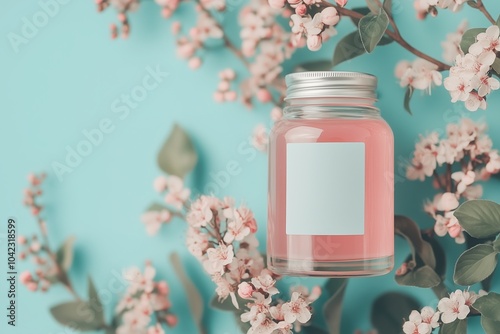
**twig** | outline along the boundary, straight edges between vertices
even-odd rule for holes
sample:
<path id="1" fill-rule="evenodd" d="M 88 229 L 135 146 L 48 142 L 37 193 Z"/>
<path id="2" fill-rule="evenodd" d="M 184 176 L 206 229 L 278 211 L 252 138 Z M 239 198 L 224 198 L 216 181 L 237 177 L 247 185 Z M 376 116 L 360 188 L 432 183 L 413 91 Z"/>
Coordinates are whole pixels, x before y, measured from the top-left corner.
<path id="1" fill-rule="evenodd" d="M 490 23 L 495 24 L 497 23 L 485 7 L 482 0 L 477 0 L 477 9 L 483 13 Z"/>
<path id="2" fill-rule="evenodd" d="M 450 69 L 450 65 L 444 63 L 422 52 L 411 45 L 402 37 L 392 17 L 389 16 L 390 23 L 394 30 L 394 31 L 387 29 L 386 34 L 390 37 L 396 42 L 413 54 L 434 64 L 438 67 L 437 71 L 444 71 Z M 331 6 L 335 7 L 340 14 L 346 16 L 357 19 L 361 19 L 364 15 L 355 11 L 332 4 L 324 1 L 321 3 L 325 6 Z"/>

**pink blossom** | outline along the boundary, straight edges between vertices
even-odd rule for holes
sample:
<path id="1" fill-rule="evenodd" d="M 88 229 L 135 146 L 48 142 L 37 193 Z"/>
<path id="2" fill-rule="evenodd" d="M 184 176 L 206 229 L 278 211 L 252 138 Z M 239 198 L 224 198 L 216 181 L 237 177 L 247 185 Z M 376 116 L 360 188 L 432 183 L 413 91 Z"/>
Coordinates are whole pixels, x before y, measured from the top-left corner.
<path id="1" fill-rule="evenodd" d="M 343 7 L 347 4 L 348 0 L 335 0 L 335 1 L 339 6 Z"/>
<path id="2" fill-rule="evenodd" d="M 456 58 L 457 55 L 464 55 L 460 47 L 460 44 L 462 37 L 468 26 L 468 22 L 465 20 L 463 20 L 458 27 L 456 31 L 451 33 L 447 34 L 446 41 L 442 42 L 441 45 L 443 49 L 443 59 L 448 62 L 453 62 Z"/>
<path id="3" fill-rule="evenodd" d="M 252 285 L 251 285 L 246 282 L 243 282 L 239 284 L 238 289 L 238 294 L 241 298 L 246 299 L 247 299 L 251 298 L 254 291 L 255 291 Z"/>
<path id="4" fill-rule="evenodd" d="M 182 28 L 180 21 L 176 21 L 172 23 L 171 28 L 172 33 L 175 35 L 179 34 Z"/>
<path id="5" fill-rule="evenodd" d="M 198 69 L 201 65 L 201 59 L 198 57 L 192 57 L 188 62 L 189 67 L 194 70 L 194 69 Z"/>
<path id="6" fill-rule="evenodd" d="M 455 209 L 458 207 L 459 203 L 456 195 L 452 193 L 448 192 L 445 192 L 441 197 L 437 204 L 437 209 L 441 211 L 450 211 Z"/>
<path id="7" fill-rule="evenodd" d="M 171 205 L 177 209 L 180 210 L 188 199 L 190 194 L 190 189 L 184 188 L 184 184 L 182 179 L 178 176 L 170 175 L 166 180 L 167 188 L 169 192 L 165 197 L 165 202 Z"/>
<path id="8" fill-rule="evenodd" d="M 278 289 L 274 286 L 276 282 L 269 273 L 265 270 L 257 277 L 253 277 L 251 281 L 253 285 L 256 289 L 261 289 L 271 295 L 275 295 L 275 294 L 279 293 Z"/>
<path id="9" fill-rule="evenodd" d="M 168 314 L 165 316 L 165 320 L 170 327 L 175 327 L 177 325 L 178 321 L 178 317 L 172 314 Z"/>
<path id="10" fill-rule="evenodd" d="M 466 108 L 470 111 L 477 111 L 479 108 L 485 110 L 486 108 L 486 103 L 485 99 L 474 92 L 471 92 L 465 103 Z"/>
<path id="11" fill-rule="evenodd" d="M 160 193 L 164 191 L 167 187 L 167 179 L 163 176 L 159 176 L 154 180 L 154 184 L 153 185 L 155 190 Z"/>
<path id="12" fill-rule="evenodd" d="M 274 107 L 271 111 L 271 119 L 275 122 L 279 120 L 283 117 L 283 112 L 281 108 L 279 107 Z"/>
<path id="13" fill-rule="evenodd" d="M 468 186 L 472 184 L 475 180 L 476 176 L 475 172 L 474 172 L 470 170 L 465 173 L 460 171 L 461 172 L 456 172 L 451 175 L 452 179 L 456 181 L 457 183 L 457 194 L 461 194 L 465 191 Z"/>
<path id="14" fill-rule="evenodd" d="M 227 246 L 223 244 L 219 244 L 219 246 L 214 248 L 209 248 L 207 251 L 208 260 L 204 263 L 205 267 L 209 273 L 213 273 L 217 272 L 224 273 L 224 266 L 230 264 L 232 261 L 234 256 L 233 247 L 232 245 Z"/>
<path id="15" fill-rule="evenodd" d="M 33 281 L 33 278 L 30 272 L 28 271 L 24 271 L 24 272 L 20 274 L 19 278 L 21 283 L 26 285 L 27 284 L 32 281 Z"/>
<path id="16" fill-rule="evenodd" d="M 319 50 L 322 46 L 322 40 L 321 36 L 317 35 L 309 35 L 307 39 L 307 45 L 310 51 L 315 51 Z"/>
<path id="17" fill-rule="evenodd" d="M 339 22 L 340 18 L 337 11 L 334 7 L 326 7 L 326 8 L 322 10 L 321 15 L 322 22 L 326 25 L 335 25 Z"/>
<path id="18" fill-rule="evenodd" d="M 251 233 L 250 227 L 246 226 L 241 216 L 237 211 L 233 216 L 233 220 L 228 223 L 228 228 L 226 233 L 224 236 L 224 240 L 226 243 L 230 243 L 234 241 L 241 241 L 245 237 Z"/>
<path id="19" fill-rule="evenodd" d="M 272 96 L 268 89 L 262 88 L 260 88 L 257 93 L 257 98 L 260 102 L 265 103 L 269 102 L 272 100 Z"/>
<path id="20" fill-rule="evenodd" d="M 441 321 L 446 324 L 453 322 L 457 319 L 464 320 L 470 312 L 470 308 L 465 303 L 465 299 L 462 290 L 456 290 L 455 292 L 451 293 L 449 299 L 447 296 L 439 301 L 438 306 L 439 311 L 442 312 L 441 317 Z"/>
<path id="21" fill-rule="evenodd" d="M 149 327 L 147 331 L 147 334 L 165 334 L 164 330 L 160 327 L 162 326 L 158 324 L 157 325 Z"/>
<path id="22" fill-rule="evenodd" d="M 284 315 L 285 321 L 289 323 L 293 323 L 297 320 L 301 323 L 305 323 L 309 321 L 311 317 L 311 313 L 308 305 L 305 300 L 301 297 L 299 293 L 295 292 L 292 295 L 290 302 L 283 304 L 282 309 Z"/>
<path id="23" fill-rule="evenodd" d="M 396 276 L 404 276 L 408 271 L 408 266 L 406 262 L 404 262 L 396 271 Z"/>
<path id="24" fill-rule="evenodd" d="M 159 211 L 150 211 L 146 212 L 141 216 L 141 220 L 144 225 L 145 223 L 147 233 L 150 235 L 156 235 L 160 229 L 162 224 L 167 223 L 171 220 L 172 216 L 168 210 L 161 210 Z"/>
<path id="25" fill-rule="evenodd" d="M 417 58 L 413 63 L 403 62 L 397 65 L 395 73 L 397 78 L 399 78 L 401 87 L 404 87 L 408 86 L 416 89 L 429 91 L 427 92 L 430 93 L 432 85 L 440 86 L 442 83 L 442 74 L 436 70 L 438 66 L 423 59 Z"/>
<path id="26" fill-rule="evenodd" d="M 305 4 L 301 4 L 299 5 L 295 8 L 295 12 L 297 15 L 304 16 L 307 12 L 308 9 L 307 8 Z"/>
<path id="27" fill-rule="evenodd" d="M 500 51 L 500 39 L 499 37 L 500 33 L 500 29 L 497 25 L 493 25 L 488 27 L 485 32 L 481 33 L 476 36 L 477 42 L 472 44 L 469 49 L 470 53 L 478 56 L 485 53 L 491 54 L 492 58 L 496 58 L 495 52 Z"/>
<path id="28" fill-rule="evenodd" d="M 254 130 L 252 139 L 252 143 L 254 147 L 260 151 L 266 151 L 267 149 L 268 144 L 269 140 L 266 128 L 262 125 L 258 125 Z"/>
<path id="29" fill-rule="evenodd" d="M 237 97 L 237 93 L 234 91 L 228 91 L 224 93 L 224 99 L 227 101 L 231 101 L 229 102 L 236 101 Z"/>
<path id="30" fill-rule="evenodd" d="M 189 224 L 194 227 L 201 227 L 205 226 L 213 218 L 213 214 L 210 207 L 210 202 L 209 197 L 203 196 L 197 200 L 192 203 L 189 213 L 187 215 L 186 219 Z"/>
<path id="31" fill-rule="evenodd" d="M 204 253 L 208 247 L 209 244 L 207 235 L 199 232 L 198 230 L 191 227 L 188 228 L 186 243 L 189 251 L 197 258 L 201 258 Z"/>
<path id="32" fill-rule="evenodd" d="M 430 325 L 426 323 L 422 322 L 422 318 L 419 312 L 414 310 L 410 313 L 409 321 L 406 321 L 403 325 L 403 332 L 406 334 L 430 334 L 432 329 Z"/>

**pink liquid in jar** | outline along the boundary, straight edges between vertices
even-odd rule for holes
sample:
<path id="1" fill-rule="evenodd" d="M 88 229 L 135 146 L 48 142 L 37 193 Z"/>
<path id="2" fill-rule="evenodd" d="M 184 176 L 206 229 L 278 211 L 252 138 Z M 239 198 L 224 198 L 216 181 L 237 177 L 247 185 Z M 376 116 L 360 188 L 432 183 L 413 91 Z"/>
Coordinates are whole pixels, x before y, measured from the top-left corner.
<path id="1" fill-rule="evenodd" d="M 378 275 L 387 273 L 393 268 L 394 240 L 394 225 L 393 134 L 387 123 L 381 118 L 379 110 L 373 106 L 375 99 L 376 78 L 370 75 L 351 72 L 305 72 L 287 76 L 288 92 L 284 118 L 276 123 L 270 137 L 269 158 L 268 238 L 267 251 L 269 268 L 278 274 L 339 277 Z"/>

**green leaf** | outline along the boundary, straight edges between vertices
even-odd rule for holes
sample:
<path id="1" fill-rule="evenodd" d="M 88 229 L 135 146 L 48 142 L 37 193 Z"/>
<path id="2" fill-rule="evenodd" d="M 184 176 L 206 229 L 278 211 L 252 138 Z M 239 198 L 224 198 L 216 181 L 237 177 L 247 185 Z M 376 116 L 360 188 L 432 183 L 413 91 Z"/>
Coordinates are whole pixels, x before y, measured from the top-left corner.
<path id="1" fill-rule="evenodd" d="M 500 73 L 500 59 L 498 58 L 497 57 L 491 66 L 492 68 L 496 73 L 498 76 Z"/>
<path id="2" fill-rule="evenodd" d="M 436 260 L 432 246 L 426 241 L 422 239 L 421 232 L 419 227 L 414 221 L 407 217 L 399 215 L 394 216 L 395 233 L 405 238 L 408 242 L 412 251 L 412 253 L 418 255 L 426 265 L 433 269 L 436 267 Z"/>
<path id="3" fill-rule="evenodd" d="M 332 69 L 333 68 L 333 64 L 331 60 L 320 60 L 318 61 L 314 61 L 301 64 L 297 65 L 297 70 L 310 71 L 328 71 Z"/>
<path id="4" fill-rule="evenodd" d="M 340 324 L 342 309 L 342 301 L 344 296 L 348 281 L 348 279 L 342 278 L 330 278 L 325 285 L 325 290 L 330 297 L 325 303 L 323 307 L 323 315 L 327 324 L 328 329 L 330 334 L 340 334 Z"/>
<path id="5" fill-rule="evenodd" d="M 486 334 L 498 334 L 498 330 L 500 327 L 500 323 L 499 321 L 495 321 L 484 316 L 481 316 L 481 324 Z"/>
<path id="6" fill-rule="evenodd" d="M 484 32 L 487 30 L 484 28 L 474 28 L 466 31 L 463 35 L 461 40 L 460 45 L 461 50 L 465 53 L 468 53 L 469 48 L 472 44 L 476 42 L 476 36 L 480 33 Z"/>
<path id="7" fill-rule="evenodd" d="M 458 220 L 461 226 L 472 236 L 478 238 L 484 238 L 496 235 L 500 232 L 500 205 L 494 202 L 485 200 L 471 200 L 462 204 L 454 213 L 454 215 Z"/>
<path id="8" fill-rule="evenodd" d="M 500 234 L 493 243 L 494 250 L 499 253 L 500 253 Z"/>
<path id="9" fill-rule="evenodd" d="M 82 301 L 74 301 L 57 305 L 51 308 L 50 311 L 54 318 L 61 324 L 79 331 L 93 331 L 102 329 L 105 325 L 100 316 L 95 311 L 88 302 Z"/>
<path id="10" fill-rule="evenodd" d="M 372 307 L 371 314 L 371 321 L 375 329 L 381 334 L 398 334 L 402 332 L 403 319 L 408 318 L 408 317 L 412 310 L 420 309 L 419 303 L 412 297 L 408 295 L 396 292 L 390 292 L 382 295 L 376 299 Z"/>
<path id="11" fill-rule="evenodd" d="M 471 7 L 477 9 L 478 7 L 477 2 L 474 0 L 471 0 L 467 1 L 467 4 Z"/>
<path id="12" fill-rule="evenodd" d="M 442 324 L 439 331 L 440 334 L 466 334 L 467 332 L 467 321 L 465 320 L 457 320 L 453 322 L 448 324 Z"/>
<path id="13" fill-rule="evenodd" d="M 57 251 L 56 254 L 56 259 L 59 266 L 66 272 L 70 270 L 73 260 L 73 245 L 76 239 L 74 236 L 70 236 L 72 237 L 67 238 Z"/>
<path id="14" fill-rule="evenodd" d="M 395 279 L 398 284 L 406 286 L 413 286 L 423 288 L 431 288 L 437 286 L 441 281 L 440 277 L 436 273 L 430 266 L 424 266 L 413 270 L 409 272 L 403 276 L 395 276 Z"/>
<path id="15" fill-rule="evenodd" d="M 497 254 L 492 245 L 488 245 L 480 244 L 464 252 L 457 261 L 454 273 L 454 282 L 460 285 L 468 286 L 479 282 L 491 275 L 495 268 L 497 263 Z"/>
<path id="16" fill-rule="evenodd" d="M 89 304 L 91 307 L 95 312 L 98 321 L 102 323 L 105 323 L 103 306 L 91 277 L 89 275 L 88 280 L 88 290 Z"/>
<path id="17" fill-rule="evenodd" d="M 224 311 L 229 311 L 233 312 L 238 311 L 233 304 L 231 300 L 231 298 L 227 298 L 223 301 L 219 303 L 218 296 L 216 295 L 211 299 L 210 306 L 212 307 L 219 310 Z M 248 301 L 243 299 L 237 295 L 236 294 L 236 298 L 240 307 L 240 308 L 247 303 L 248 303 Z"/>
<path id="18" fill-rule="evenodd" d="M 198 327 L 199 333 L 205 333 L 202 322 L 203 314 L 203 300 L 199 291 L 187 275 L 181 262 L 180 256 L 175 252 L 170 255 L 170 260 L 175 271 L 185 290 L 186 296 L 191 312 L 191 314 Z"/>
<path id="19" fill-rule="evenodd" d="M 343 62 L 354 58 L 361 55 L 365 54 L 365 50 L 362 43 L 358 32 L 356 31 L 343 37 L 337 44 L 335 48 L 333 59 L 333 67 Z"/>
<path id="20" fill-rule="evenodd" d="M 410 87 L 409 86 L 406 90 L 404 98 L 404 109 L 411 115 L 413 115 L 411 110 L 410 103 L 413 93 L 413 89 Z"/>
<path id="21" fill-rule="evenodd" d="M 391 43 L 394 42 L 394 39 L 393 39 L 387 35 L 384 35 L 381 39 L 378 44 L 380 46 L 386 45 Z"/>
<path id="22" fill-rule="evenodd" d="M 496 21 L 496 25 L 500 27 L 500 15 L 499 15 Z"/>
<path id="23" fill-rule="evenodd" d="M 163 204 L 159 203 L 152 203 L 148 208 L 146 211 L 146 212 L 155 211 L 159 211 L 168 210 L 168 207 Z"/>
<path id="24" fill-rule="evenodd" d="M 472 306 L 477 310 L 484 316 L 494 321 L 500 321 L 500 294 L 489 292 L 488 294 L 477 299 Z"/>
<path id="25" fill-rule="evenodd" d="M 179 125 L 175 124 L 168 138 L 161 148 L 157 158 L 159 167 L 165 172 L 171 175 L 175 175 L 182 178 L 193 169 L 197 162 L 198 157 L 193 144 L 188 135 Z"/>
<path id="26" fill-rule="evenodd" d="M 361 40 L 362 43 L 366 52 L 371 53 L 375 48 L 384 35 L 389 23 L 389 19 L 387 15 L 384 10 L 380 7 L 378 14 L 370 13 L 361 18 L 358 24 L 358 29 Z"/>

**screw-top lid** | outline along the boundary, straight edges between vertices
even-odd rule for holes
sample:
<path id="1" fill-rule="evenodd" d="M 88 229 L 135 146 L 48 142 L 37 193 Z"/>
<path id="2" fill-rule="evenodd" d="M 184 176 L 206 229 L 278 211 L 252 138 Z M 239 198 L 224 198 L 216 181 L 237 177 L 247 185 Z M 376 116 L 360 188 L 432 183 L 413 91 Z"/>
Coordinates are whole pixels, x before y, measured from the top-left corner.
<path id="1" fill-rule="evenodd" d="M 353 72 L 325 71 L 318 71 L 314 72 L 300 72 L 286 75 L 287 93 L 286 100 L 305 98 L 345 97 L 358 98 L 363 98 L 376 99 L 377 77 L 365 73 Z"/>

